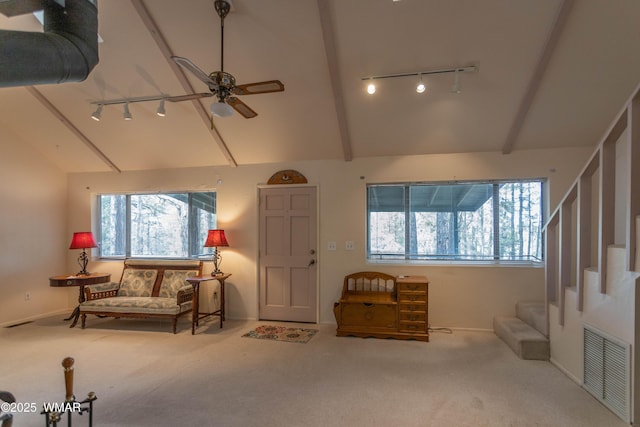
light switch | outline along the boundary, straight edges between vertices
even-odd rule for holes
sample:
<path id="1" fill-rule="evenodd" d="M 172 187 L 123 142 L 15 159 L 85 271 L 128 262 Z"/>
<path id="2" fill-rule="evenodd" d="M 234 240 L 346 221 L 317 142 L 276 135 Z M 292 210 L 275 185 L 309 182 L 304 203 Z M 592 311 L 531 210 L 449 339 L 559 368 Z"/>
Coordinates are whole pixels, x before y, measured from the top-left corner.
<path id="1" fill-rule="evenodd" d="M 336 251 L 337 247 L 337 245 L 335 241 L 330 241 L 329 240 L 327 249 L 330 251 Z"/>
<path id="2" fill-rule="evenodd" d="M 354 250 L 354 241 L 345 241 L 345 250 Z"/>

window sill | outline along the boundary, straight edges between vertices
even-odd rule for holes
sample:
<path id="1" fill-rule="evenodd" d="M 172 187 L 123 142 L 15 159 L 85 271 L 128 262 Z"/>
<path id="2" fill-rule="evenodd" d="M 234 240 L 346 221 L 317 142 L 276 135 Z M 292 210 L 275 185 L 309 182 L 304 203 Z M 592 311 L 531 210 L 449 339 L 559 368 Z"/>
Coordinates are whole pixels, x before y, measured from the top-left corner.
<path id="1" fill-rule="evenodd" d="M 152 260 L 165 261 L 184 260 L 186 261 L 191 260 L 195 260 L 210 261 L 211 257 L 206 258 L 196 257 L 162 257 L 144 256 L 136 257 L 95 257 L 92 261 L 103 262 L 122 262 L 128 259 L 139 260 Z"/>
<path id="2" fill-rule="evenodd" d="M 458 267 L 462 268 L 467 267 L 488 267 L 511 268 L 544 268 L 544 262 L 518 261 L 457 261 L 435 260 L 377 260 L 367 259 L 365 264 L 372 265 L 380 265 L 423 266 L 446 267 Z"/>

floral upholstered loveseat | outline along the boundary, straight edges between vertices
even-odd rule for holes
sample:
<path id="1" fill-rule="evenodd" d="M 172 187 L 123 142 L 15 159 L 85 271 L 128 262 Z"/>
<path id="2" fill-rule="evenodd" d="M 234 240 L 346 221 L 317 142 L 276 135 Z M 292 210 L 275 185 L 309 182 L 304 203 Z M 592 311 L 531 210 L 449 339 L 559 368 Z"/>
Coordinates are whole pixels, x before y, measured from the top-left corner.
<path id="1" fill-rule="evenodd" d="M 165 261 L 135 260 L 125 260 L 120 282 L 103 283 L 84 287 L 85 301 L 80 304 L 81 326 L 85 328 L 87 314 L 100 316 L 138 318 L 170 318 L 173 322 L 173 333 L 176 333 L 178 317 L 192 312 L 193 287 L 185 280 L 189 277 L 202 275 L 202 261 Z"/>

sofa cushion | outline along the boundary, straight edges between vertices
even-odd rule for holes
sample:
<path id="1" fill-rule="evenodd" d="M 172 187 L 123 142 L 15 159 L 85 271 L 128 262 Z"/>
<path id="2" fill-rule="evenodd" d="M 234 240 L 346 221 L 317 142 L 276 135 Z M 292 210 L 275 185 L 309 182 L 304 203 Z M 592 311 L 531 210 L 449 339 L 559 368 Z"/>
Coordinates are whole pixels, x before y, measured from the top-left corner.
<path id="1" fill-rule="evenodd" d="M 193 277 L 198 275 L 198 270 L 165 270 L 164 272 L 162 281 L 158 296 L 160 297 L 175 298 L 179 290 L 189 284 L 185 279 L 189 277 Z"/>
<path id="2" fill-rule="evenodd" d="M 191 301 L 178 305 L 175 298 L 149 297 L 125 297 L 119 296 L 83 302 L 80 306 L 81 312 L 99 312 L 124 313 L 165 314 L 173 315 L 190 310 L 192 306 Z"/>
<path id="3" fill-rule="evenodd" d="M 123 274 L 118 294 L 119 297 L 151 297 L 154 285 L 157 275 L 157 270 L 151 269 L 135 269 L 125 268 Z"/>

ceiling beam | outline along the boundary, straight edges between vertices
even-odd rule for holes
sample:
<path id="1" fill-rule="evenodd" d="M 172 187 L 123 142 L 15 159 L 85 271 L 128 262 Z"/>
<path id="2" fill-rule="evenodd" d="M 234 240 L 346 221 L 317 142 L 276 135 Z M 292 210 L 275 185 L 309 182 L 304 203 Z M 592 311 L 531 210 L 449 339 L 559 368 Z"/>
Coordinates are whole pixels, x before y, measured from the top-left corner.
<path id="1" fill-rule="evenodd" d="M 192 94 L 196 92 L 187 78 L 181 67 L 176 64 L 171 57 L 174 55 L 159 28 L 148 11 L 142 0 L 131 0 L 133 5 L 173 72 L 181 85 L 187 94 Z M 201 101 L 196 99 L 192 101 L 198 113 L 214 138 L 218 146 L 227 160 L 230 166 L 236 167 L 237 163 L 228 148 L 225 142 L 214 124 L 207 108 L 203 105 Z"/>
<path id="2" fill-rule="evenodd" d="M 338 62 L 335 43 L 333 24 L 329 3 L 329 0 L 317 0 L 323 37 L 334 101 L 343 151 L 345 161 L 352 161 L 352 156 L 351 145 L 345 107 L 344 102 L 343 91 L 340 79 Z"/>
<path id="3" fill-rule="evenodd" d="M 531 106 L 540 86 L 543 77 L 545 73 L 551 57 L 557 45 L 559 39 L 568 19 L 574 0 L 562 0 L 557 13 L 554 24 L 543 47 L 542 51 L 528 85 L 525 93 L 521 101 L 514 120 L 512 124 L 502 149 L 502 154 L 510 154 L 521 131 Z"/>
<path id="4" fill-rule="evenodd" d="M 122 172 L 95 144 L 74 125 L 70 122 L 68 118 L 59 111 L 42 93 L 32 86 L 27 86 L 26 89 L 65 126 L 105 163 L 113 170 L 119 173 Z"/>

